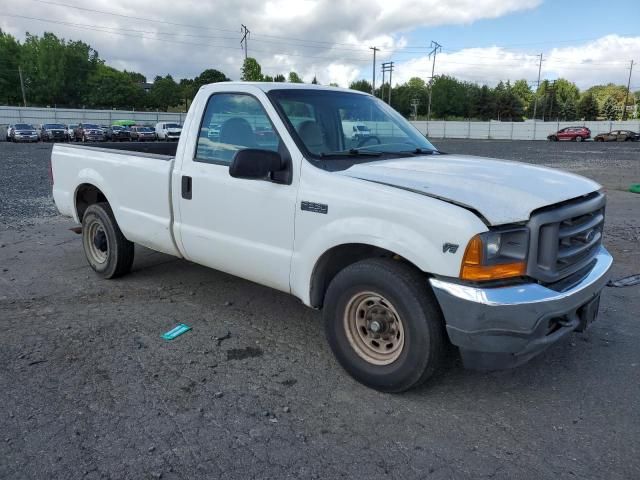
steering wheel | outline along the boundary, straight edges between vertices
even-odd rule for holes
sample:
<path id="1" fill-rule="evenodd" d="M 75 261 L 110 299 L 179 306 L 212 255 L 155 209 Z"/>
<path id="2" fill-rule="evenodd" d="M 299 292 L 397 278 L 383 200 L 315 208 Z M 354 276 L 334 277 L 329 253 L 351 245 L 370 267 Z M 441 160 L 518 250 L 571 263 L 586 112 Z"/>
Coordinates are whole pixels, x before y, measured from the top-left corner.
<path id="1" fill-rule="evenodd" d="M 380 145 L 381 143 L 380 139 L 376 136 L 365 136 L 360 139 L 358 143 L 356 148 L 362 147 L 370 141 L 375 139 L 377 145 Z"/>

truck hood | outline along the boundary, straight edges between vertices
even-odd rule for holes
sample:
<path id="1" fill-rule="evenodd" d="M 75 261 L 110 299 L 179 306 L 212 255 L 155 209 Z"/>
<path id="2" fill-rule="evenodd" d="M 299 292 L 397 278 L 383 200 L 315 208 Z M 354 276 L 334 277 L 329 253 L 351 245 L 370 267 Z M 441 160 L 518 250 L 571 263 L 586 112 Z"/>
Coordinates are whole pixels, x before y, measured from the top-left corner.
<path id="1" fill-rule="evenodd" d="M 346 176 L 399 188 L 440 199 L 478 212 L 491 226 L 526 221 L 536 209 L 588 194 L 601 188 L 599 184 L 586 178 L 558 170 L 521 163 L 471 156 L 447 154 L 378 161 L 356 165 L 338 173 Z"/>

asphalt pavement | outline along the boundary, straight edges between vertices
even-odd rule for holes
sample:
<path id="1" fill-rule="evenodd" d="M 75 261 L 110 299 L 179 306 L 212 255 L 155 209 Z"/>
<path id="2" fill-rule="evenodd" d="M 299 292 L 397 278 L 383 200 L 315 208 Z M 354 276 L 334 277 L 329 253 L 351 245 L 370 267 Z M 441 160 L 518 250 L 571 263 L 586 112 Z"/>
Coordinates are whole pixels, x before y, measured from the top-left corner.
<path id="1" fill-rule="evenodd" d="M 627 480 L 640 478 L 640 286 L 604 289 L 599 320 L 584 334 L 575 334 L 524 366 L 508 371 L 481 373 L 464 370 L 453 354 L 442 372 L 421 388 L 399 395 L 384 394 L 362 387 L 341 370 L 325 342 L 320 314 L 301 305 L 295 298 L 210 269 L 139 248 L 132 274 L 115 281 L 102 281 L 87 267 L 79 236 L 69 230 L 73 221 L 58 216 L 51 200 L 48 167 L 50 144 L 20 145 L 0 143 L 0 405 L 0 479 L 248 479 L 252 478 L 449 479 L 598 479 Z M 442 150 L 538 163 L 587 175 L 603 184 L 609 196 L 605 243 L 615 257 L 613 278 L 640 273 L 640 195 L 623 191 L 631 183 L 640 183 L 640 144 L 618 144 L 435 140 Z M 168 343 L 159 336 L 182 321 L 194 329 Z"/>

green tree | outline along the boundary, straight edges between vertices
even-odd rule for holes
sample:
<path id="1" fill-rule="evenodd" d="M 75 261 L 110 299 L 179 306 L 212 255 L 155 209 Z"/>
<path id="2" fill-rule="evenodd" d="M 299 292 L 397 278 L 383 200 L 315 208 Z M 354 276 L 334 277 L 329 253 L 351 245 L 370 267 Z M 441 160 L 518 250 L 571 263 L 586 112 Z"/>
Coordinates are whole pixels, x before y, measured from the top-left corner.
<path id="1" fill-rule="evenodd" d="M 523 108 L 523 103 L 519 96 L 515 94 L 509 81 L 504 84 L 500 81 L 494 92 L 496 112 L 498 120 L 509 120 L 507 121 L 521 120 L 524 111 Z"/>
<path id="2" fill-rule="evenodd" d="M 277 74 L 276 76 L 275 74 L 273 81 L 276 82 L 282 83 L 286 82 L 286 77 L 282 74 Z"/>
<path id="3" fill-rule="evenodd" d="M 21 53 L 20 45 L 13 36 L 5 33 L 0 28 L 0 103 L 15 104 L 22 104 L 22 99 L 19 78 L 20 55 Z"/>
<path id="4" fill-rule="evenodd" d="M 295 72 L 293 71 L 291 71 L 288 76 L 288 82 L 291 83 L 304 83 L 300 76 Z"/>
<path id="5" fill-rule="evenodd" d="M 150 91 L 151 104 L 152 106 L 161 110 L 166 110 L 181 103 L 181 94 L 179 86 L 173 79 L 171 75 L 167 75 L 164 77 L 160 76 L 156 76 Z"/>
<path id="6" fill-rule="evenodd" d="M 515 82 L 512 87 L 513 93 L 519 98 L 522 103 L 524 111 L 528 111 L 531 104 L 534 98 L 534 95 L 527 81 L 523 79 L 520 79 Z"/>
<path id="7" fill-rule="evenodd" d="M 272 76 L 266 75 L 263 76 L 263 81 L 266 82 L 272 82 L 274 81 Z"/>
<path id="8" fill-rule="evenodd" d="M 598 103 L 595 97 L 591 92 L 587 91 L 583 95 L 580 99 L 577 107 L 578 117 L 584 120 L 591 121 L 596 120 L 599 114 L 599 110 Z"/>
<path id="9" fill-rule="evenodd" d="M 577 105 L 574 99 L 570 98 L 560 104 L 560 118 L 565 121 L 572 121 L 578 119 L 578 110 Z"/>
<path id="10" fill-rule="evenodd" d="M 218 70 L 214 69 L 206 69 L 193 79 L 193 84 L 195 92 L 196 92 L 204 85 L 221 82 L 229 81 L 230 79 L 222 72 Z"/>
<path id="11" fill-rule="evenodd" d="M 101 63 L 88 80 L 89 87 L 82 100 L 84 104 L 89 105 L 93 108 L 103 108 L 107 109 L 116 108 L 128 109 L 133 108 L 139 108 L 143 106 L 144 102 L 142 85 L 134 80 L 127 72 L 122 72 Z"/>
<path id="12" fill-rule="evenodd" d="M 608 120 L 616 120 L 618 113 L 617 103 L 615 99 L 610 95 L 605 101 L 602 108 L 602 115 Z"/>
<path id="13" fill-rule="evenodd" d="M 72 41 L 67 42 L 51 33 L 45 33 L 41 38 L 27 33 L 25 42 L 22 46 L 20 55 L 21 61 L 24 65 L 23 70 L 24 81 L 29 101 L 37 105 L 56 105 L 79 106 L 88 89 L 88 81 L 99 65 L 98 54 L 88 45 L 82 42 Z"/>
<path id="14" fill-rule="evenodd" d="M 483 85 L 480 89 L 475 99 L 474 112 L 475 117 L 485 121 L 492 119 L 494 117 L 495 107 L 495 101 L 493 92 L 487 85 Z"/>
<path id="15" fill-rule="evenodd" d="M 311 83 L 316 85 L 319 84 L 319 83 L 315 75 L 314 75 L 313 79 Z"/>
<path id="16" fill-rule="evenodd" d="M 362 79 L 361 80 L 353 81 L 349 86 L 350 89 L 359 91 L 367 93 L 371 93 L 372 91 L 372 84 L 366 80 Z"/>
<path id="17" fill-rule="evenodd" d="M 432 87 L 432 118 L 436 118 L 445 119 L 453 117 L 464 117 L 465 88 L 464 84 L 453 77 L 445 75 L 441 75 L 435 77 Z"/>
<path id="18" fill-rule="evenodd" d="M 243 65 L 241 69 L 241 80 L 246 81 L 255 81 L 259 82 L 263 80 L 263 75 L 261 71 L 261 67 L 255 58 L 249 57 L 244 60 Z"/>

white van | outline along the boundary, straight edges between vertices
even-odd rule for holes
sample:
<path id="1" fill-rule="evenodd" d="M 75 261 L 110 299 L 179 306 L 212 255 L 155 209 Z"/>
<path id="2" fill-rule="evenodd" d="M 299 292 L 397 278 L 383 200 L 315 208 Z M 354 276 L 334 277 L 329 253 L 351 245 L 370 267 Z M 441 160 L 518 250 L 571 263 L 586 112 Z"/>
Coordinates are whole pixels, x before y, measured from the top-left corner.
<path id="1" fill-rule="evenodd" d="M 178 124 L 174 122 L 161 122 L 156 124 L 155 130 L 158 139 L 161 140 L 169 141 L 173 140 L 177 141 L 179 138 L 181 133 L 182 127 Z"/>

